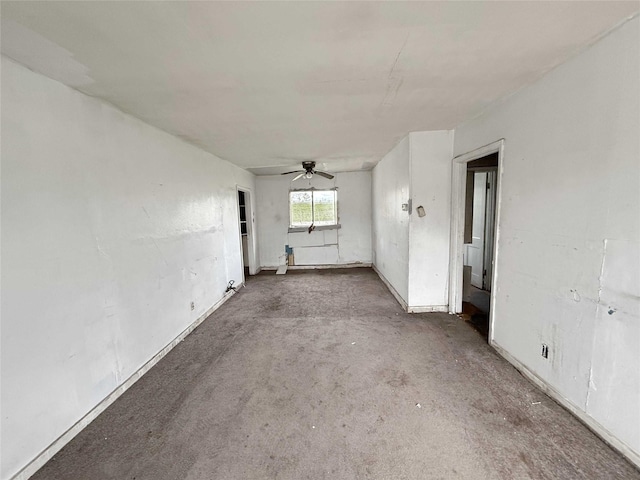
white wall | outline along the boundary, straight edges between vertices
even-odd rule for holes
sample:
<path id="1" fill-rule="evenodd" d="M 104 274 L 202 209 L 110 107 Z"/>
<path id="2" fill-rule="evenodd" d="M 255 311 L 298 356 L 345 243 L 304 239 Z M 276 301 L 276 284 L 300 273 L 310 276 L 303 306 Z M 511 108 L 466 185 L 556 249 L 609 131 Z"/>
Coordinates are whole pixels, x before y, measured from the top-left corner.
<path id="1" fill-rule="evenodd" d="M 373 247 L 374 251 L 373 260 L 376 268 L 406 304 L 408 300 L 409 256 L 409 211 L 402 211 L 402 204 L 407 203 L 410 197 L 410 149 L 409 135 L 400 141 L 376 166 L 373 171 L 372 181 L 373 229 Z"/>
<path id="2" fill-rule="evenodd" d="M 448 264 L 450 239 L 451 167 L 454 131 L 412 132 L 400 142 L 373 169 L 373 198 L 374 264 L 410 312 L 447 311 L 448 297 Z M 410 197 L 412 205 L 410 213 L 402 210 L 402 204 L 407 203 Z M 419 218 L 417 211 L 418 206 L 424 207 L 426 215 Z"/>
<path id="3" fill-rule="evenodd" d="M 454 131 L 432 131 L 410 133 L 410 189 L 412 201 L 412 210 L 410 218 L 409 253 L 408 307 L 410 311 L 447 311 L 448 299 L 448 278 L 450 238 L 451 168 Z M 419 205 L 424 207 L 426 215 L 420 218 L 416 212 Z"/>
<path id="4" fill-rule="evenodd" d="M 640 50 L 640 20 L 638 16 L 538 82 L 456 129 L 455 154 L 462 154 L 504 137 L 505 141 L 497 280 L 498 289 L 495 310 L 494 342 L 539 377 L 631 450 L 636 464 L 640 458 L 640 236 Z M 549 360 L 540 356 L 541 342 L 550 346 Z"/>
<path id="5" fill-rule="evenodd" d="M 316 265 L 366 263 L 371 263 L 371 171 L 337 173 L 332 181 L 316 175 L 311 180 L 301 179 L 291 182 L 295 175 L 256 176 L 257 200 L 257 215 L 260 220 L 258 231 L 258 241 L 263 267 L 273 267 L 285 264 L 285 244 L 294 248 L 295 265 Z M 306 232 L 288 233 L 289 223 L 289 208 L 288 199 L 290 188 L 300 189 L 309 187 L 322 188 L 337 188 L 338 218 L 341 228 L 332 230 L 317 230 L 310 233 Z"/>
<path id="6" fill-rule="evenodd" d="M 221 298 L 228 280 L 242 279 L 236 184 L 254 189 L 251 174 L 145 124 L 105 104 L 2 58 L 2 394 L 2 479 L 10 478 Z"/>

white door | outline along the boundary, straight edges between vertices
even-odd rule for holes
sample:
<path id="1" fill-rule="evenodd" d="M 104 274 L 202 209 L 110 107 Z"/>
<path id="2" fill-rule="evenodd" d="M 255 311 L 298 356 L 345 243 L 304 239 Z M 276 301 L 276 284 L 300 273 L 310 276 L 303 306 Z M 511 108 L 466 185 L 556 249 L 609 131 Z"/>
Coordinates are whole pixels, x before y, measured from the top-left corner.
<path id="1" fill-rule="evenodd" d="M 493 274 L 494 252 L 495 220 L 497 181 L 497 169 L 487 172 L 486 202 L 485 239 L 484 270 L 485 270 L 483 290 L 491 291 L 492 278 Z"/>
<path id="2" fill-rule="evenodd" d="M 485 228 L 486 200 L 486 192 L 487 172 L 475 172 L 474 177 L 473 215 L 472 232 L 472 243 L 467 245 L 467 265 L 472 266 L 471 277 L 471 284 L 476 287 L 482 289 L 483 285 L 484 257 Z"/>

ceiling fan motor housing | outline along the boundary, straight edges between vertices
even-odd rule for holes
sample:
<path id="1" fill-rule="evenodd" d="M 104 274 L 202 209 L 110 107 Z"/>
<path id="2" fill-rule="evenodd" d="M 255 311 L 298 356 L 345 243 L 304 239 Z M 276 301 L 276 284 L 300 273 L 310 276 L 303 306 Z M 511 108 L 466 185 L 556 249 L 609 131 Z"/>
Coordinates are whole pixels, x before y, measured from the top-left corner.
<path id="1" fill-rule="evenodd" d="M 304 177 L 310 180 L 315 173 L 325 178 L 329 179 L 333 179 L 334 175 L 321 171 L 315 171 L 316 161 L 303 161 L 302 164 L 304 171 L 294 171 L 281 173 L 281 175 L 288 175 L 294 173 L 298 173 L 300 174 L 291 180 L 294 181 L 300 178 Z"/>

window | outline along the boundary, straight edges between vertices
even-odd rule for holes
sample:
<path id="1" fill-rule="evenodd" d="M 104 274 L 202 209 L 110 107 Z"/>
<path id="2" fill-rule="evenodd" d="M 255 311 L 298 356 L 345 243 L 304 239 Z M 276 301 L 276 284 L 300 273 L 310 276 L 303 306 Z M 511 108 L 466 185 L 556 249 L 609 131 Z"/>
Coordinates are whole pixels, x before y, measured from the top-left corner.
<path id="1" fill-rule="evenodd" d="M 290 227 L 308 227 L 313 224 L 315 226 L 337 226 L 336 190 L 300 190 L 298 191 L 291 191 L 289 196 L 290 212 Z"/>

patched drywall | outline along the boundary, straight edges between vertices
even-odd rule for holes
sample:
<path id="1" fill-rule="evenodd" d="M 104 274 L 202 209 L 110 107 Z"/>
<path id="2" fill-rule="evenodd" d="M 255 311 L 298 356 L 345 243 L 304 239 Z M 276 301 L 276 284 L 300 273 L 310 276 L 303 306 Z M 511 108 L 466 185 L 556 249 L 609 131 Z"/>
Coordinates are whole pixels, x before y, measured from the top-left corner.
<path id="1" fill-rule="evenodd" d="M 372 184 L 372 196 L 373 213 L 372 217 L 373 231 L 373 261 L 376 268 L 379 272 L 406 304 L 408 300 L 409 254 L 409 213 L 408 208 L 410 196 L 410 157 L 409 136 L 405 136 L 373 169 Z"/>
<path id="2" fill-rule="evenodd" d="M 242 281 L 236 185 L 255 190 L 253 175 L 64 85 L 29 70 L 2 57 L 2 424 L 2 479 L 8 479 L 40 453 L 220 299 L 229 280 Z"/>
<path id="3" fill-rule="evenodd" d="M 414 132 L 409 135 L 410 147 L 411 188 L 412 208 L 409 231 L 409 255 L 408 306 L 410 311 L 429 311 L 438 310 L 445 311 L 448 304 L 448 274 L 449 264 L 451 185 L 450 181 L 454 131 L 435 131 L 433 132 Z M 424 208 L 424 216 L 419 216 L 418 207 Z"/>
<path id="4" fill-rule="evenodd" d="M 462 154 L 504 137 L 505 141 L 502 182 L 497 288 L 493 341 L 618 440 L 637 462 L 640 458 L 640 308 L 640 145 L 637 137 L 640 130 L 640 19 L 636 17 L 572 60 L 551 72 L 545 78 L 456 129 L 455 154 Z M 549 359 L 541 357 L 541 343 L 549 345 Z"/>
<path id="5" fill-rule="evenodd" d="M 291 182 L 295 175 L 256 176 L 257 200 L 257 215 L 260 220 L 258 231 L 258 242 L 262 267 L 272 268 L 286 263 L 285 245 L 293 249 L 295 264 L 299 266 L 320 265 L 334 265 L 360 263 L 371 264 L 371 171 L 337 173 L 332 180 L 315 175 L 312 179 L 301 179 Z M 305 189 L 305 188 L 328 189 L 336 188 L 339 229 L 306 231 L 289 233 L 289 205 L 288 201 L 290 189 Z"/>

